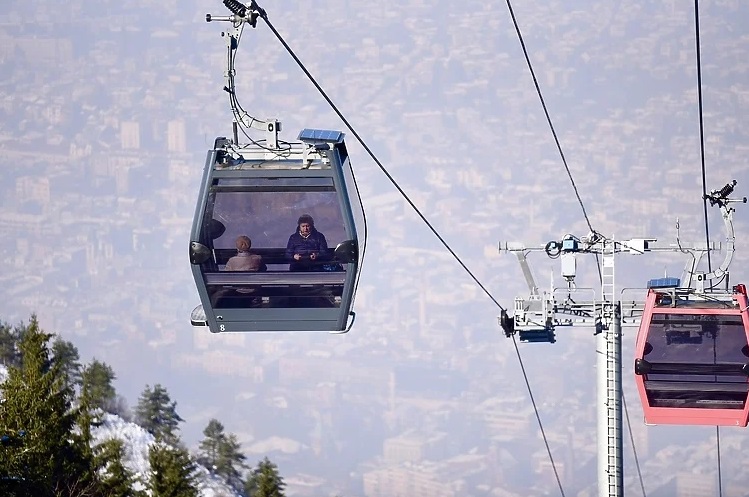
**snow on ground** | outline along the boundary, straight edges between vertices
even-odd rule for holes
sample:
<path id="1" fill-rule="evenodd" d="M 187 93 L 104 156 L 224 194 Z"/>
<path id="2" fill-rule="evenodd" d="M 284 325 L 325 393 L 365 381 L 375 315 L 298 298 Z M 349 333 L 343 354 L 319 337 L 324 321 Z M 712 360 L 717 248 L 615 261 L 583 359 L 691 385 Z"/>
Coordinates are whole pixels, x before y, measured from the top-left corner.
<path id="1" fill-rule="evenodd" d="M 128 469 L 139 475 L 146 476 L 150 468 L 148 460 L 148 450 L 154 439 L 153 435 L 134 423 L 128 423 L 118 416 L 110 414 L 105 414 L 103 418 L 103 425 L 92 428 L 92 444 L 95 445 L 103 442 L 109 439 L 115 438 L 124 442 L 125 454 L 123 462 Z"/>
<path id="2" fill-rule="evenodd" d="M 147 481 L 150 465 L 148 459 L 149 446 L 154 442 L 154 437 L 143 428 L 134 423 L 127 422 L 118 416 L 110 414 L 104 414 L 102 425 L 92 428 L 92 443 L 97 444 L 116 437 L 124 442 L 125 452 L 124 465 L 135 474 L 140 481 Z M 197 465 L 196 477 L 199 497 L 239 497 L 239 494 L 221 480 L 213 475 L 203 466 Z"/>

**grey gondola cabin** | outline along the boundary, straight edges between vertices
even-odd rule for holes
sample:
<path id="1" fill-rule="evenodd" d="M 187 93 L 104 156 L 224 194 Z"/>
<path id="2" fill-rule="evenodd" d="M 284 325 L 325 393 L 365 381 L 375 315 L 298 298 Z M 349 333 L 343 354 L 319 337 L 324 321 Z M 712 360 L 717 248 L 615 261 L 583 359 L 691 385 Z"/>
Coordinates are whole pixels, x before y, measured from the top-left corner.
<path id="1" fill-rule="evenodd" d="M 207 157 L 191 233 L 189 255 L 200 304 L 191 314 L 192 325 L 205 325 L 213 332 L 304 331 L 346 332 L 353 321 L 352 307 L 359 265 L 359 245 L 355 221 L 362 213 L 354 185 L 343 133 L 336 131 L 304 129 L 294 144 L 278 141 L 278 123 L 270 120 L 266 140 L 239 147 L 232 140 L 217 138 Z"/>

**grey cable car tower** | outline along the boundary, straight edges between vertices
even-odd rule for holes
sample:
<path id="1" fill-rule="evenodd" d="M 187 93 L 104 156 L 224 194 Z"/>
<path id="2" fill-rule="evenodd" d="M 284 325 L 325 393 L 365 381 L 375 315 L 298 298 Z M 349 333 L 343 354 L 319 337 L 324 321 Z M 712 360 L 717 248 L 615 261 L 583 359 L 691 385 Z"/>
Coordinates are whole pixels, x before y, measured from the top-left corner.
<path id="1" fill-rule="evenodd" d="M 681 280 L 687 283 L 679 291 L 700 294 L 712 291 L 711 281 L 728 283 L 728 268 L 733 256 L 735 239 L 732 221 L 734 209 L 728 205 L 735 202 L 747 202 L 746 198 L 730 199 L 736 180 L 721 189 L 712 191 L 705 199 L 720 207 L 726 231 L 725 243 L 706 242 L 686 244 L 679 241 L 666 245 L 658 244 L 656 238 L 636 238 L 618 241 L 593 232 L 582 239 L 568 234 L 560 241 L 551 241 L 543 246 L 527 247 L 521 243 L 499 243 L 499 250 L 515 253 L 529 289 L 529 295 L 515 298 L 512 317 L 503 311 L 499 320 L 506 337 L 517 336 L 521 342 L 555 343 L 557 329 L 571 327 L 593 327 L 596 338 L 597 364 L 597 397 L 598 485 L 600 497 L 620 497 L 624 496 L 622 439 L 622 326 L 638 326 L 644 307 L 644 293 L 648 290 L 631 288 L 619 290 L 616 273 L 616 260 L 620 254 L 642 255 L 648 252 L 676 252 L 690 255 Z M 548 291 L 542 291 L 536 284 L 527 259 L 529 252 L 545 252 L 551 259 L 559 259 L 565 286 L 557 287 L 552 283 Z M 599 292 L 592 288 L 580 288 L 575 285 L 577 255 L 594 254 L 600 259 L 601 286 Z M 703 256 L 709 252 L 723 250 L 726 257 L 718 269 L 708 272 L 699 272 L 698 267 Z M 624 290 L 639 290 L 638 297 L 623 299 Z M 727 291 L 709 295 L 712 300 L 726 299 Z"/>

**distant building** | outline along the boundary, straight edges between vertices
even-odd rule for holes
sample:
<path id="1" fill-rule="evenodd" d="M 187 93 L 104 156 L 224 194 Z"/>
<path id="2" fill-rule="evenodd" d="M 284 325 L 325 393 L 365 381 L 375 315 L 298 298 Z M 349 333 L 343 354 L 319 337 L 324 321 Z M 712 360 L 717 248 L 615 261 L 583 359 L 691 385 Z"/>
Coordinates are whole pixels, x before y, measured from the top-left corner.
<path id="1" fill-rule="evenodd" d="M 22 202 L 32 200 L 45 204 L 50 201 L 50 186 L 49 179 L 45 177 L 22 176 L 16 180 L 16 191 L 17 201 Z"/>
<path id="2" fill-rule="evenodd" d="M 439 481 L 437 472 L 433 469 L 397 467 L 388 467 L 367 472 L 363 476 L 364 493 L 366 497 L 456 497 L 456 493 L 449 484 Z"/>
<path id="3" fill-rule="evenodd" d="M 17 39 L 15 44 L 23 53 L 27 60 L 32 60 L 36 63 L 45 65 L 64 64 L 69 64 L 73 59 L 73 47 L 71 39 L 59 38 L 43 38 L 32 37 Z"/>
<path id="4" fill-rule="evenodd" d="M 388 465 L 363 473 L 363 480 L 364 493 L 366 497 L 454 497 L 472 495 L 472 489 L 476 487 L 476 483 L 485 481 L 487 467 L 485 454 L 465 454 L 438 461 L 425 461 L 419 464 L 403 463 L 396 465 Z"/>
<path id="5" fill-rule="evenodd" d="M 383 454 L 385 462 L 389 464 L 400 464 L 406 462 L 419 462 L 425 459 L 430 459 L 437 460 L 442 458 L 446 452 L 445 445 L 447 438 L 447 434 L 442 432 L 431 434 L 422 433 L 416 430 L 412 430 L 404 434 L 386 439 L 383 443 Z"/>
<path id="6" fill-rule="evenodd" d="M 533 414 L 529 408 L 521 405 L 514 399 L 503 399 L 498 397 L 494 397 L 486 400 L 477 407 L 474 416 L 485 423 L 487 433 L 492 439 L 505 441 L 510 440 L 520 439 L 530 434 L 531 421 Z"/>
<path id="7" fill-rule="evenodd" d="M 140 124 L 136 121 L 123 121 L 120 125 L 120 129 L 121 147 L 124 149 L 140 149 Z"/>
<path id="8" fill-rule="evenodd" d="M 169 152 L 178 153 L 184 153 L 186 150 L 186 132 L 184 120 L 172 120 L 167 123 L 167 146 Z"/>
<path id="9" fill-rule="evenodd" d="M 5 59 L 10 58 L 14 54 L 15 48 L 15 44 L 13 38 L 4 32 L 0 32 L 0 61 L 4 61 Z"/>

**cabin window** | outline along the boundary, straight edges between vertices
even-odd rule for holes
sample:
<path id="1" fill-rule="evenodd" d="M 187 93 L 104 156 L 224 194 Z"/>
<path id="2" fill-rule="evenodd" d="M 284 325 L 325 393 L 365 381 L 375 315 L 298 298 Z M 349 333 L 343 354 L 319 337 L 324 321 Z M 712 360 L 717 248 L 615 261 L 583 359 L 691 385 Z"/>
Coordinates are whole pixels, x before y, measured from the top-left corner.
<path id="1" fill-rule="evenodd" d="M 222 234 L 213 240 L 213 248 L 217 250 L 229 249 L 234 250 L 237 237 L 245 235 L 252 239 L 252 249 L 285 249 L 290 235 L 297 231 L 297 221 L 302 214 L 311 215 L 314 220 L 315 229 L 324 235 L 331 253 L 338 243 L 352 238 L 346 235 L 341 209 L 336 191 L 219 191 L 214 193 L 212 219 L 219 221 L 225 229 Z"/>
<path id="2" fill-rule="evenodd" d="M 648 362 L 655 363 L 725 364 L 730 363 L 743 364 L 748 360 L 744 353 L 747 340 L 741 315 L 711 314 L 667 314 L 653 313 L 651 319 L 647 341 L 653 349 L 644 357 Z"/>

